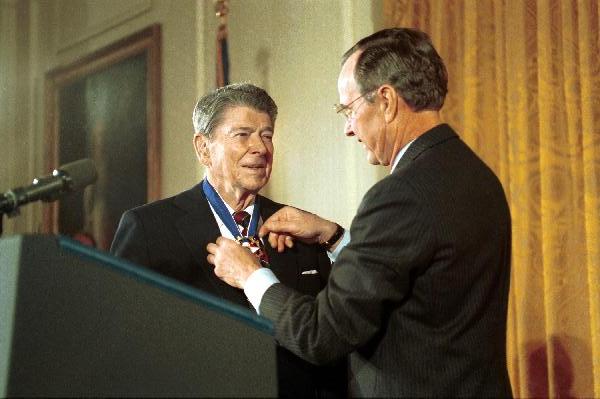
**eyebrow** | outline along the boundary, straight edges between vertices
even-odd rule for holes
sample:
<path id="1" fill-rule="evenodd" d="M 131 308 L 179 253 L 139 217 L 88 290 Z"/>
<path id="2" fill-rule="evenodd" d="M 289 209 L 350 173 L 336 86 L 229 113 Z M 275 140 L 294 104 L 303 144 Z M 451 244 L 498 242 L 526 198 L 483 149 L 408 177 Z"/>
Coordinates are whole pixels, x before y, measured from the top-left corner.
<path id="1" fill-rule="evenodd" d="M 230 133 L 242 131 L 245 132 L 252 132 L 256 130 L 252 127 L 246 126 L 232 126 L 234 127 L 230 128 L 228 132 Z M 272 126 L 268 126 L 259 130 L 260 133 L 267 131 L 274 132 L 274 128 Z"/>

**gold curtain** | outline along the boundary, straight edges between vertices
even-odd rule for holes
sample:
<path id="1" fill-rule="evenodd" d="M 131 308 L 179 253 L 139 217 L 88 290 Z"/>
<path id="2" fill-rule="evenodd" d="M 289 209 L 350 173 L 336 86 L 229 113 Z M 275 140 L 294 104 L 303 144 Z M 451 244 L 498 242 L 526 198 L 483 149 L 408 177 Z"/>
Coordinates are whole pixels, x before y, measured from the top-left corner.
<path id="1" fill-rule="evenodd" d="M 449 93 L 442 115 L 495 171 L 503 183 L 511 208 L 513 224 L 513 258 L 507 346 L 509 369 L 514 395 L 520 397 L 600 397 L 600 8 L 598 0 L 577 1 L 559 0 L 385 0 L 384 8 L 386 26 L 415 27 L 428 32 L 447 65 L 449 74 Z"/>

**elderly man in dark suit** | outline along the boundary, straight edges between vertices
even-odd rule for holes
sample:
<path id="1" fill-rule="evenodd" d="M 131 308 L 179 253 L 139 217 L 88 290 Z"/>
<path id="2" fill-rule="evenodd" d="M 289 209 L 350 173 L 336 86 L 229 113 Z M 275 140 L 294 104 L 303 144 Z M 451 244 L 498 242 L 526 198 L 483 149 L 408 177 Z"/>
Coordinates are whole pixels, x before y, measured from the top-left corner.
<path id="1" fill-rule="evenodd" d="M 337 110 L 346 117 L 345 133 L 363 143 L 369 163 L 389 166 L 391 173 L 366 192 L 348 233 L 334 223 L 294 208 L 284 207 L 263 224 L 260 234 L 270 233 L 269 242 L 283 251 L 290 235 L 303 242 L 331 244 L 336 260 L 327 285 L 316 298 L 304 295 L 276 279 L 244 250 L 235 248 L 230 240 L 221 238 L 208 246 L 210 262 L 215 264 L 215 274 L 229 283 L 243 288 L 249 299 L 262 315 L 274 321 L 278 341 L 297 354 L 315 363 L 325 363 L 350 353 L 350 394 L 354 396 L 403 397 L 508 397 L 512 395 L 507 369 L 505 344 L 511 249 L 511 227 L 509 210 L 501 184 L 495 175 L 439 116 L 447 90 L 447 76 L 445 66 L 426 34 L 416 30 L 399 28 L 383 30 L 361 40 L 345 54 L 338 84 L 341 103 Z"/>
<path id="2" fill-rule="evenodd" d="M 261 223 L 283 206 L 259 195 L 259 190 L 268 182 L 272 168 L 274 123 L 277 115 L 277 106 L 264 90 L 249 84 L 234 84 L 216 90 L 200 99 L 194 109 L 193 120 L 195 130 L 194 147 L 199 160 L 206 168 L 206 178 L 198 185 L 173 197 L 165 199 L 127 211 L 122 217 L 111 248 L 112 253 L 244 307 L 250 306 L 242 291 L 225 284 L 214 275 L 212 266 L 207 261 L 206 245 L 222 235 L 234 239 L 247 248 L 284 283 L 307 295 L 316 295 L 326 282 L 331 268 L 330 261 L 323 246 L 308 243 L 294 246 L 294 250 L 281 253 L 257 240 L 257 230 Z M 316 367 L 280 347 L 277 352 L 280 397 L 344 397 L 346 392 L 346 373 L 344 361 L 325 367 Z"/>

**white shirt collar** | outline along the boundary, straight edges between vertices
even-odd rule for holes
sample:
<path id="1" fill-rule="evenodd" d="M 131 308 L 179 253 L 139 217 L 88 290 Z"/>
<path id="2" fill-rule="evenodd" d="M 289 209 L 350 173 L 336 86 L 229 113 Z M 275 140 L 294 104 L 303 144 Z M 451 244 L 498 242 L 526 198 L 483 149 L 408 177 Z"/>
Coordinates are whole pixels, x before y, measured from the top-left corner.
<path id="1" fill-rule="evenodd" d="M 393 173 L 393 172 L 400 160 L 403 156 L 412 143 L 416 140 L 414 138 L 413 140 L 406 144 L 399 152 L 396 156 L 392 164 L 392 167 L 390 171 L 390 174 Z"/>
<path id="2" fill-rule="evenodd" d="M 210 202 L 209 203 L 210 208 L 217 222 L 221 235 L 227 238 L 234 239 L 231 233 L 217 214 Z M 254 208 L 254 203 L 245 208 L 244 210 L 252 216 Z M 231 215 L 235 211 L 223 199 L 223 202 Z M 262 221 L 259 218 L 259 227 Z M 222 199 L 219 193 L 215 191 Z"/>

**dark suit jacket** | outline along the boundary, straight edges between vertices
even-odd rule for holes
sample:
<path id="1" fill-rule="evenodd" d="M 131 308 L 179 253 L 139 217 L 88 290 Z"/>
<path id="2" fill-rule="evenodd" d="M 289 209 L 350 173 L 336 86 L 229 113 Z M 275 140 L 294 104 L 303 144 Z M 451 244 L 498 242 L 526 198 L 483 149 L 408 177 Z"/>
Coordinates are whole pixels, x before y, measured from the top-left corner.
<path id="1" fill-rule="evenodd" d="M 448 125 L 440 125 L 415 140 L 392 173 L 373 186 L 366 194 L 351 225 L 351 240 L 337 257 L 327 287 L 315 298 L 304 296 L 283 284 L 276 284 L 267 290 L 260 305 L 261 314 L 275 322 L 277 338 L 281 344 L 313 362 L 327 362 L 350 352 L 350 394 L 354 396 L 430 397 L 443 396 L 507 397 L 512 395 L 506 365 L 506 321 L 510 271 L 511 243 L 510 214 L 502 187 L 495 175 L 459 138 Z"/>
<path id="2" fill-rule="evenodd" d="M 130 210 L 123 214 L 111 248 L 112 253 L 180 281 L 244 307 L 250 307 L 243 291 L 229 286 L 214 275 L 214 267 L 207 262 L 206 244 L 215 241 L 221 234 L 216 221 L 200 185 L 196 186 L 173 197 L 165 199 Z M 344 362 L 321 368 L 312 365 L 278 346 L 278 367 L 280 395 L 286 397 L 313 397 L 344 396 L 346 391 L 346 372 Z M 281 282 L 305 294 L 315 296 L 326 283 L 331 267 L 329 259 L 324 251 L 317 246 L 296 242 L 293 250 L 280 253 L 266 245 L 271 268 Z M 283 205 L 274 202 L 264 197 L 260 197 L 261 215 L 264 221 Z M 302 270 L 317 270 L 318 274 L 302 274 Z"/>

